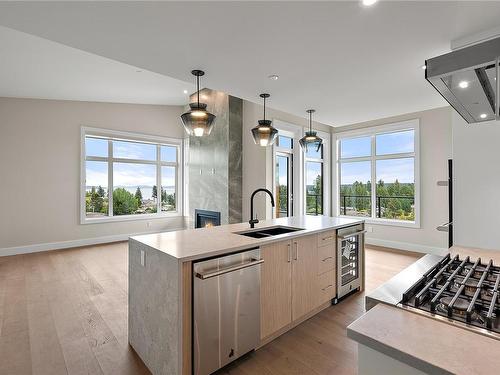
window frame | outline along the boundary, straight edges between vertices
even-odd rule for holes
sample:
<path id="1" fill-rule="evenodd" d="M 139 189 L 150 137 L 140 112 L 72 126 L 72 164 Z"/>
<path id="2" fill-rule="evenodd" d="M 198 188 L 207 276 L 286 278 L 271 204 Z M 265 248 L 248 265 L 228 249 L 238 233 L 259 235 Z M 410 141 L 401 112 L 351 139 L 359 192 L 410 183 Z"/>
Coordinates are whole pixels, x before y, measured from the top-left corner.
<path id="1" fill-rule="evenodd" d="M 272 147 L 273 152 L 272 161 L 272 182 L 273 186 L 272 189 L 273 195 L 277 198 L 275 190 L 276 184 L 276 170 L 277 156 L 288 157 L 288 172 L 289 176 L 288 187 L 288 217 L 297 215 L 298 207 L 296 202 L 297 192 L 299 186 L 297 183 L 301 172 L 296 170 L 296 166 L 300 157 L 297 151 L 297 147 L 300 147 L 297 139 L 298 131 L 296 126 L 277 120 L 273 120 L 273 124 L 277 128 L 279 132 L 277 137 L 282 136 L 291 138 L 291 148 L 281 147 L 278 144 L 278 138 Z M 277 218 L 276 211 L 277 207 L 272 210 L 272 218 Z"/>
<path id="2" fill-rule="evenodd" d="M 330 216 L 330 177 L 330 166 L 329 161 L 331 160 L 330 141 L 331 134 L 321 131 L 317 131 L 318 136 L 322 138 L 323 141 L 322 146 L 323 147 L 322 154 L 323 152 L 322 158 L 316 158 L 308 157 L 306 152 L 303 151 L 303 198 L 303 214 L 308 216 L 307 211 L 307 162 L 318 162 L 322 164 L 322 214 L 316 216 Z M 317 215 L 309 215 L 313 217 Z"/>
<path id="3" fill-rule="evenodd" d="M 336 136 L 336 155 L 335 172 L 337 181 L 335 185 L 336 215 L 348 218 L 363 219 L 368 223 L 416 228 L 420 228 L 421 209 L 420 200 L 420 128 L 419 119 L 412 119 L 399 122 L 392 123 L 361 129 L 337 133 Z M 394 219 L 376 218 L 376 161 L 381 160 L 403 159 L 401 158 L 414 158 L 414 185 L 415 194 L 414 198 L 415 216 L 415 221 L 407 221 Z M 342 163 L 352 162 L 369 161 L 371 168 L 371 217 L 366 217 L 341 215 L 340 211 L 341 205 L 340 199 L 341 167 Z M 414 151 L 411 152 L 376 155 L 376 136 L 379 135 L 404 131 L 407 130 L 414 130 Z M 341 158 L 341 141 L 344 139 L 357 138 L 370 137 L 371 141 L 371 148 L 369 156 Z"/>
<path id="4" fill-rule="evenodd" d="M 306 154 L 300 146 L 299 141 L 308 129 L 308 126 L 298 125 L 278 119 L 273 119 L 273 124 L 278 130 L 280 135 L 282 135 L 293 138 L 293 149 L 282 148 L 275 144 L 272 147 L 272 166 L 271 170 L 272 176 L 272 190 L 274 195 L 274 188 L 276 168 L 276 154 L 283 152 L 291 154 L 293 158 L 292 197 L 292 210 L 293 216 L 306 215 L 306 179 L 305 175 L 306 161 Z M 323 138 L 323 216 L 330 216 L 331 208 L 331 194 L 332 188 L 331 184 L 332 168 L 334 164 L 331 157 L 332 153 L 331 148 L 331 134 L 327 132 L 316 130 L 319 137 Z M 272 218 L 276 218 L 275 211 L 273 208 L 272 213 Z"/>
<path id="5" fill-rule="evenodd" d="M 160 219 L 183 216 L 184 208 L 183 190 L 184 144 L 183 139 L 155 136 L 131 132 L 119 131 L 83 126 L 81 128 L 80 147 L 81 151 L 80 156 L 80 224 L 89 224 L 127 221 Z M 124 215 L 113 216 L 113 163 L 141 164 L 156 165 L 156 184 L 157 188 L 160 193 L 157 199 L 157 213 Z M 106 162 L 108 166 L 108 215 L 100 217 L 87 218 L 86 213 L 85 197 L 86 195 L 86 161 L 97 161 Z M 156 160 L 152 161 L 148 160 L 123 158 L 114 158 L 112 142 L 114 140 L 154 144 L 156 147 Z M 176 185 L 175 189 L 176 201 L 176 211 L 161 211 L 161 168 L 164 166 L 171 166 L 175 167 L 176 173 Z M 108 156 L 104 157 L 98 156 L 86 156 L 85 140 L 87 136 L 99 138 L 103 138 L 108 140 Z M 167 162 L 161 161 L 161 145 L 176 147 L 177 151 L 177 158 L 176 162 Z"/>

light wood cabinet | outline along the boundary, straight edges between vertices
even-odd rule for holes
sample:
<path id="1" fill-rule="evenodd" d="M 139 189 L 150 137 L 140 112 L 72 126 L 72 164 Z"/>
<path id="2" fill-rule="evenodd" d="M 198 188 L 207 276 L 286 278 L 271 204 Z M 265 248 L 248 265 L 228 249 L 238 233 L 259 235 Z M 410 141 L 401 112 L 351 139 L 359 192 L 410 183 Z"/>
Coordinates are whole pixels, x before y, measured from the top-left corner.
<path id="1" fill-rule="evenodd" d="M 326 272 L 318 276 L 318 287 L 316 295 L 317 295 L 317 302 L 319 306 L 333 299 L 336 295 L 336 284 L 335 277 L 336 273 L 335 268 L 331 270 Z"/>
<path id="2" fill-rule="evenodd" d="M 266 245 L 261 247 L 261 256 L 264 260 L 261 273 L 261 339 L 270 335 L 291 323 L 292 319 L 292 256 L 291 241 L 284 241 Z"/>
<path id="3" fill-rule="evenodd" d="M 335 231 L 328 231 L 322 233 L 298 237 L 291 240 L 273 243 L 268 245 L 261 246 L 261 255 L 264 260 L 261 273 L 261 339 L 267 339 L 274 334 L 285 331 L 312 312 L 335 297 L 336 291 L 335 266 L 336 258 L 336 240 Z"/>
<path id="4" fill-rule="evenodd" d="M 317 300 L 317 259 L 317 238 L 315 234 L 310 236 L 298 237 L 292 241 L 292 252 L 293 256 L 292 269 L 292 320 L 298 319 L 318 307 Z"/>

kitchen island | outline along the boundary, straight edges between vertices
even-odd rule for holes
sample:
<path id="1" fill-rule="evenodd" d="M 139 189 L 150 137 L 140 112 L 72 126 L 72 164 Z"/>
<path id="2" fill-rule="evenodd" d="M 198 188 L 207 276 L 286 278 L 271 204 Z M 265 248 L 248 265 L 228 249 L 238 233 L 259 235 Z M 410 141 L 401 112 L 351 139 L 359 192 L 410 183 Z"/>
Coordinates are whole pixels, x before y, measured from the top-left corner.
<path id="1" fill-rule="evenodd" d="M 412 279 L 420 277 L 425 266 L 444 258 L 444 254 L 439 255 L 427 255 L 367 296 L 366 301 L 368 312 L 350 325 L 347 329 L 349 337 L 358 342 L 358 365 L 359 375 L 389 374 L 408 375 L 435 374 L 468 374 L 485 375 L 498 374 L 500 367 L 500 335 L 485 329 L 470 329 L 463 323 L 414 308 L 409 308 L 401 304 L 402 293 L 413 284 Z M 500 265 L 500 251 L 452 247 L 449 252 L 451 260 L 458 254 L 460 261 L 470 256 L 470 262 L 474 263 L 480 258 L 485 265 L 492 259 L 494 265 Z"/>
<path id="2" fill-rule="evenodd" d="M 130 237 L 129 243 L 129 342 L 153 374 L 191 374 L 193 370 L 193 331 L 193 264 L 198 261 L 254 249 L 260 249 L 262 259 L 260 295 L 260 346 L 264 344 L 329 306 L 337 294 L 336 274 L 337 246 L 337 230 L 352 227 L 354 232 L 363 228 L 363 220 L 318 216 L 301 216 L 263 221 L 257 224 L 254 232 L 271 228 L 291 228 L 300 229 L 286 233 L 258 238 L 241 234 L 250 230 L 248 223 L 235 224 Z M 359 289 L 363 289 L 364 278 L 363 263 L 364 252 L 361 241 L 359 252 L 360 262 L 357 276 L 361 281 Z"/>

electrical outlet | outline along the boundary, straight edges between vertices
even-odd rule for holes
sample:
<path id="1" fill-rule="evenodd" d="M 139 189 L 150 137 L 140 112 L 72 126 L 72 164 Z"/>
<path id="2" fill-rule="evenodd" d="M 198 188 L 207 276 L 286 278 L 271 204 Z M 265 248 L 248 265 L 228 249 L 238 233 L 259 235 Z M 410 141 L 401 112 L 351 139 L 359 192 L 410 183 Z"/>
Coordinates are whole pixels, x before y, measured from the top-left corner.
<path id="1" fill-rule="evenodd" d="M 145 266 L 145 251 L 143 250 L 141 250 L 141 256 L 140 261 L 142 266 Z"/>
<path id="2" fill-rule="evenodd" d="M 372 233 L 373 231 L 373 227 L 369 226 L 367 228 L 367 232 Z"/>
<path id="3" fill-rule="evenodd" d="M 146 223 L 148 228 L 151 226 L 152 222 L 149 221 Z"/>

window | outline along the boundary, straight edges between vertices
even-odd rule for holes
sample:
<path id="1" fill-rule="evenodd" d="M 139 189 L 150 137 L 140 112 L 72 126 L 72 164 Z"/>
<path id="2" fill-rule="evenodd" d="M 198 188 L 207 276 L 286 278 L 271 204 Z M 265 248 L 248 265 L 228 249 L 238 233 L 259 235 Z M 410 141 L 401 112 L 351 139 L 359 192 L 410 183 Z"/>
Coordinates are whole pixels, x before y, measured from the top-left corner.
<path id="1" fill-rule="evenodd" d="M 145 136 L 121 132 L 106 131 L 100 129 L 82 128 L 82 200 L 81 207 L 83 223 L 116 220 L 128 220 L 132 219 L 162 217 L 170 215 L 181 215 L 181 187 L 182 165 L 181 140 Z"/>
<path id="2" fill-rule="evenodd" d="M 276 143 L 275 164 L 275 192 L 276 201 L 275 208 L 276 212 L 275 214 L 277 218 L 282 217 L 293 216 L 293 145 L 294 139 L 291 137 L 279 135 Z"/>
<path id="3" fill-rule="evenodd" d="M 412 120 L 401 123 L 373 128 L 369 131 L 359 131 L 343 134 L 338 137 L 338 185 L 339 199 L 338 210 L 340 215 L 370 218 L 379 221 L 414 224 L 418 225 L 418 120 Z"/>
<path id="4" fill-rule="evenodd" d="M 324 169 L 323 149 L 325 145 L 322 145 L 318 151 L 309 147 L 305 154 L 305 179 L 306 215 L 322 215 L 323 211 Z"/>

